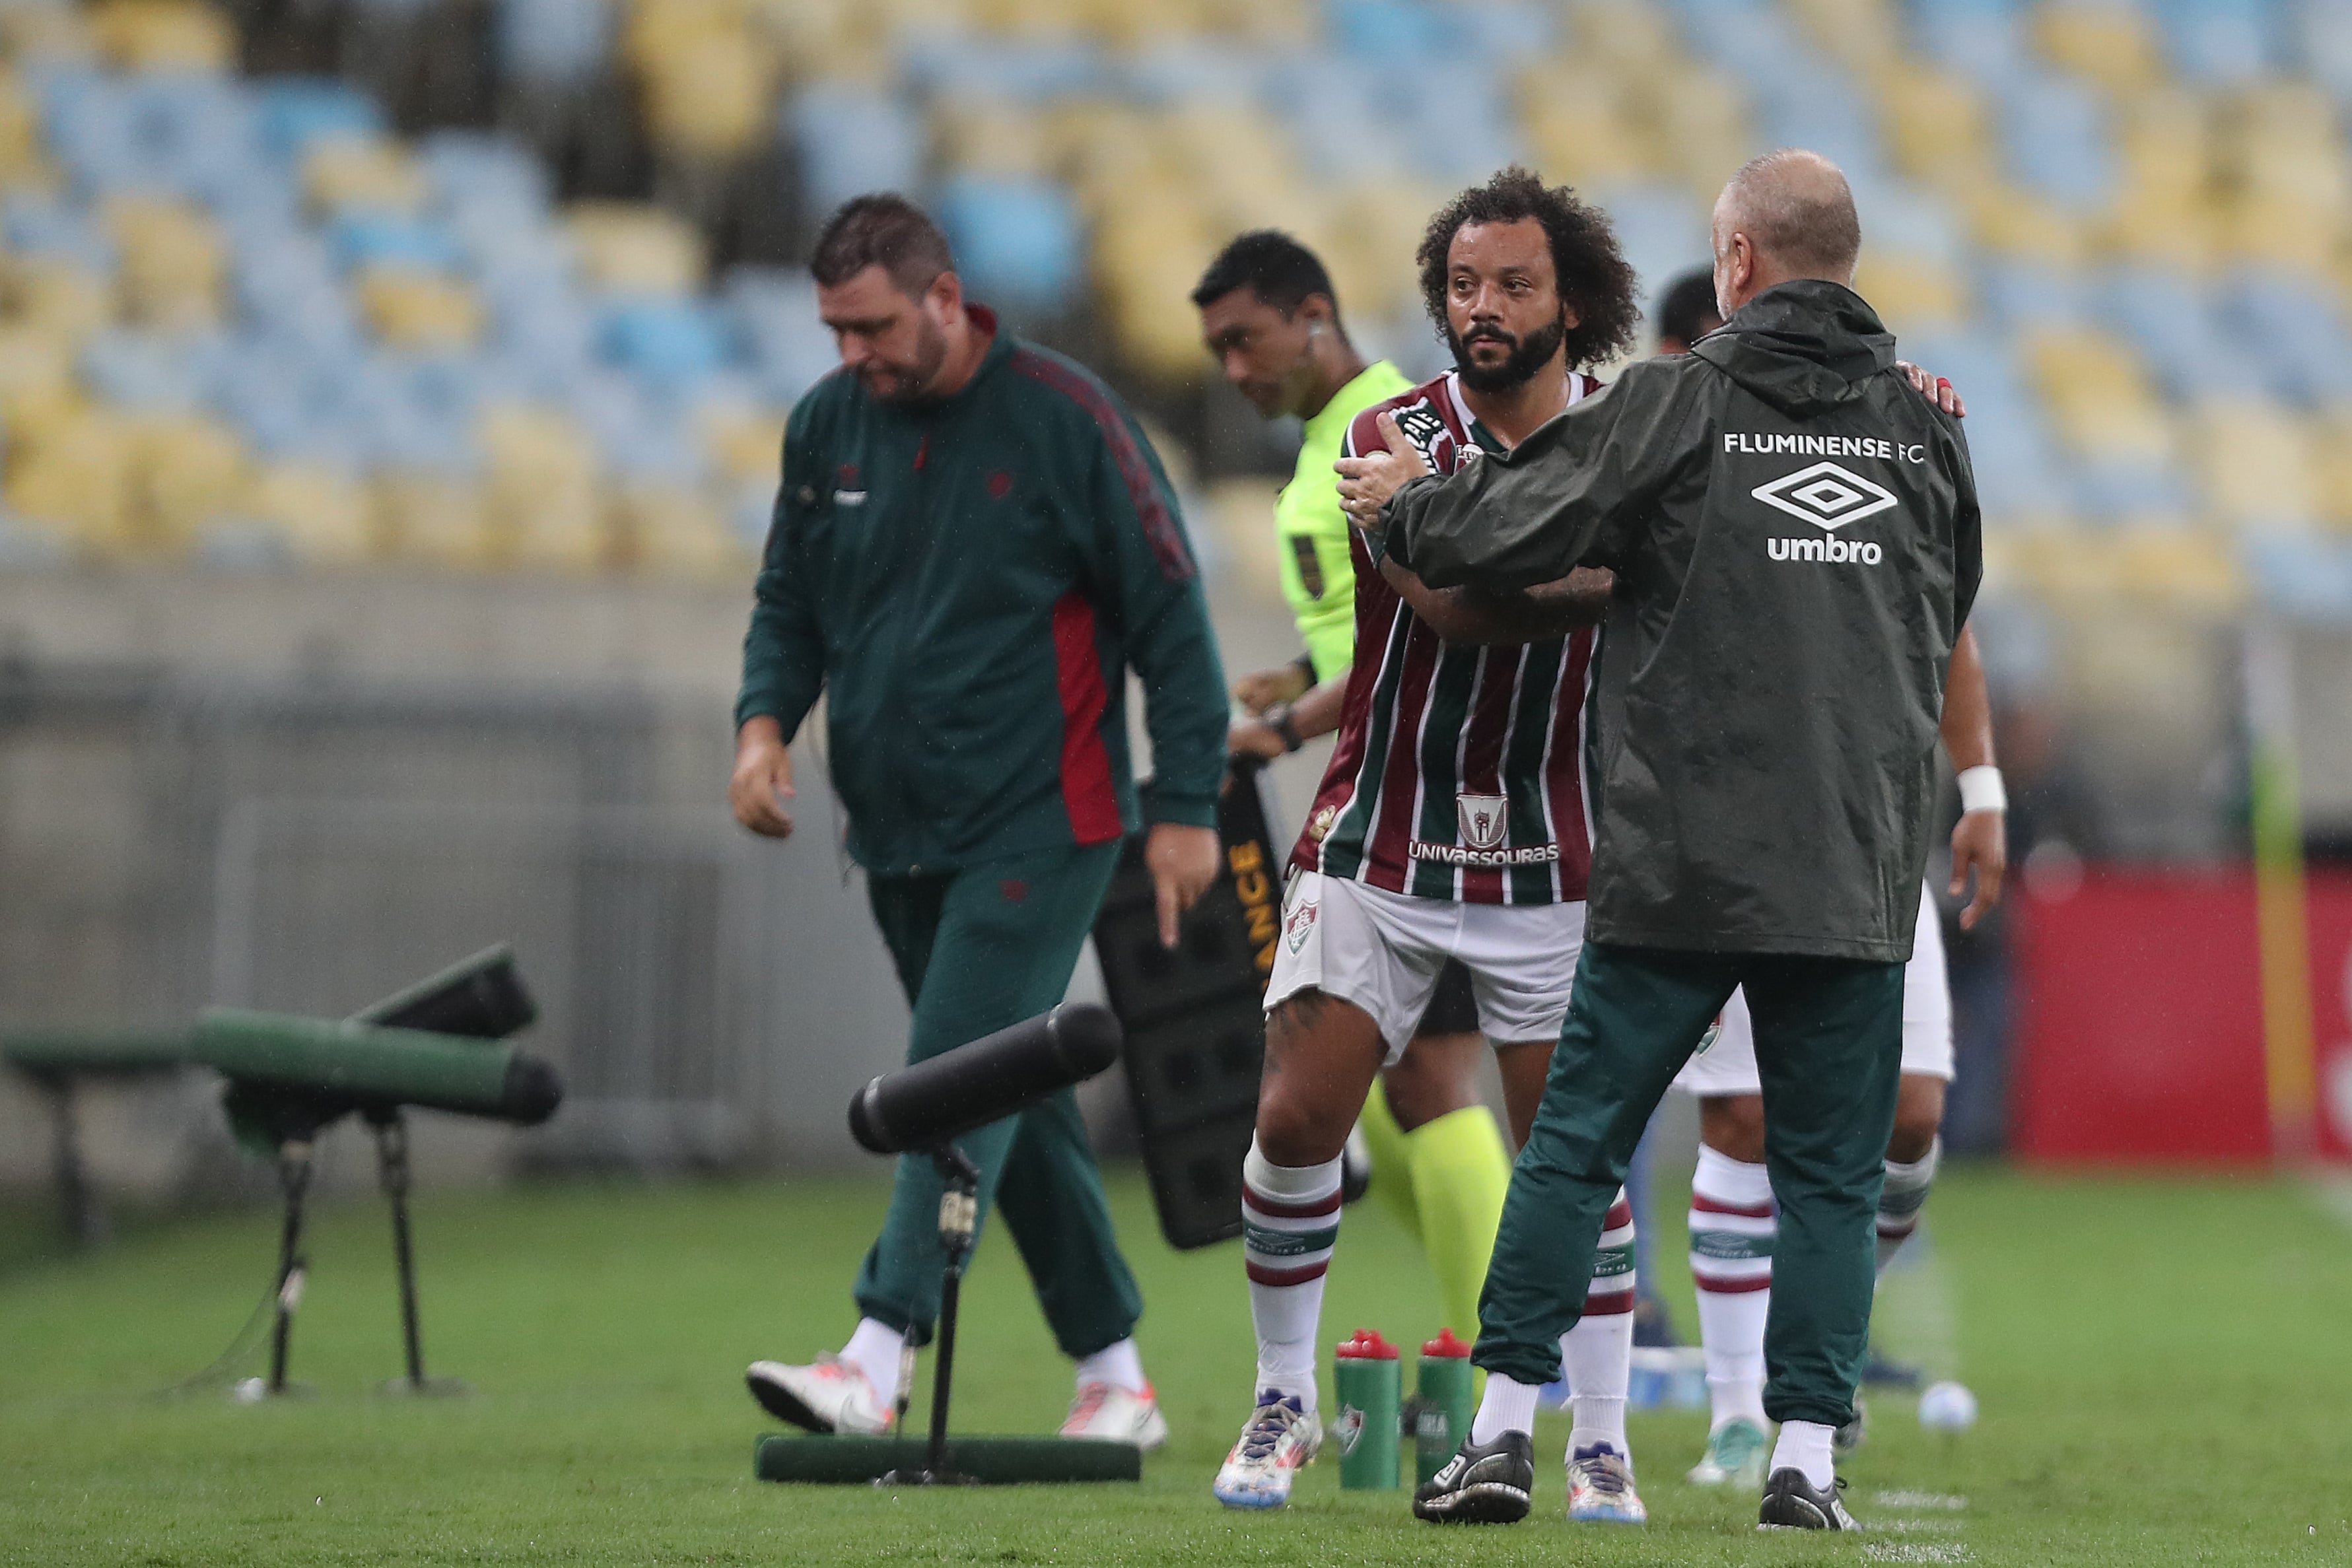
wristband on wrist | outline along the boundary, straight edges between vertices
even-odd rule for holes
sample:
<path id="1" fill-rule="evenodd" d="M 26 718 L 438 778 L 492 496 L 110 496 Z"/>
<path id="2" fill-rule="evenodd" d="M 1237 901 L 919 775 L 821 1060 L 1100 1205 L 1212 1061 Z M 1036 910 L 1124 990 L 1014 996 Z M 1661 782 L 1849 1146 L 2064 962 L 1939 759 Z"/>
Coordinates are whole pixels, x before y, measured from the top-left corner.
<path id="1" fill-rule="evenodd" d="M 1286 752 L 1295 753 L 1303 747 L 1303 738 L 1297 727 L 1292 703 L 1279 703 L 1267 707 L 1261 716 L 1262 721 L 1273 728 L 1284 742 Z"/>
<path id="2" fill-rule="evenodd" d="M 1963 769 L 1956 777 L 1963 814 L 1983 811 L 2005 811 L 2007 801 L 2002 775 L 1998 766 L 1984 765 Z"/>

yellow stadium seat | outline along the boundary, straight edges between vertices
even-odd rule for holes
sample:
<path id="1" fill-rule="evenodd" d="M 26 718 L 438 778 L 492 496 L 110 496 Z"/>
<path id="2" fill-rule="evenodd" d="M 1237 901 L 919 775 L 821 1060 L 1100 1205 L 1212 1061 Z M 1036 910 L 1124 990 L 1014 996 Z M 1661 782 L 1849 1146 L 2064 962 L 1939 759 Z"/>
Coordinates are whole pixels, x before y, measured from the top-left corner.
<path id="1" fill-rule="evenodd" d="M 2168 73 L 2159 54 L 2154 24 L 2142 7 L 2113 0 L 2064 0 L 2042 5 L 2034 16 L 2034 36 L 2043 55 L 2059 67 L 2092 80 L 2120 99 L 2161 84 Z"/>
<path id="2" fill-rule="evenodd" d="M 150 553 L 174 554 L 184 551 L 200 529 L 238 512 L 248 484 L 246 455 L 236 434 L 217 422 L 202 416 L 144 417 L 129 422 L 128 524 L 132 534 Z"/>
<path id="3" fill-rule="evenodd" d="M 1701 199 L 1712 204 L 1726 181 L 1753 152 L 1746 93 L 1725 73 L 1692 66 L 1670 81 L 1661 81 L 1649 104 L 1653 135 L 1672 171 Z"/>
<path id="4" fill-rule="evenodd" d="M 1790 8 L 1798 14 L 1819 45 L 1848 67 L 1863 70 L 1880 68 L 1900 57 L 1904 43 L 1895 10 L 1886 0 L 1790 0 Z"/>
<path id="5" fill-rule="evenodd" d="M 2007 184 L 1988 183 L 1965 194 L 1970 225 L 1978 242 L 1995 253 L 2059 269 L 2080 267 L 2091 255 L 2091 227 L 2087 215 L 2063 208 L 2044 199 Z"/>
<path id="6" fill-rule="evenodd" d="M 111 66 L 129 70 L 219 72 L 233 68 L 237 56 L 235 26 L 223 12 L 193 0 L 104 0 L 90 9 L 90 30 L 100 54 Z"/>
<path id="7" fill-rule="evenodd" d="M 13 73 L 0 68 L 0 188 L 13 189 L 45 183 L 49 173 L 42 152 L 43 138 L 37 107 Z"/>
<path id="8" fill-rule="evenodd" d="M 13 441 L 7 455 L 4 493 L 10 511 L 49 526 L 68 538 L 79 550 L 105 559 L 123 559 L 135 554 L 135 539 L 129 527 L 129 443 L 120 422 L 102 410 L 83 408 L 42 431 L 37 441 Z M 11 418 L 12 435 L 19 434 L 19 422 Z"/>
<path id="9" fill-rule="evenodd" d="M 2115 336 L 2092 329 L 2058 329 L 2030 333 L 2024 340 L 2026 367 L 2052 413 L 2060 436 L 2080 452 L 2106 457 L 2153 462 L 2169 460 L 2176 434 L 2137 353 Z"/>
<path id="10" fill-rule="evenodd" d="M 175 330 L 212 326 L 221 319 L 226 248 L 215 221 L 199 208 L 166 198 L 119 197 L 109 203 L 104 214 L 107 229 L 117 245 L 119 262 L 116 282 L 122 318 L 129 322 Z"/>
<path id="11" fill-rule="evenodd" d="M 1588 0 L 1567 12 L 1572 27 L 1569 52 L 1617 76 L 1671 68 L 1682 62 L 1684 53 L 1675 24 L 1664 6 L 1643 0 Z"/>
<path id="12" fill-rule="evenodd" d="M 637 62 L 646 125 L 655 146 L 672 154 L 701 160 L 737 156 L 767 131 L 772 114 L 772 97 L 779 74 L 775 53 L 751 29 L 698 30 L 676 37 L 647 51 Z"/>
<path id="13" fill-rule="evenodd" d="M 784 411 L 747 407 L 730 407 L 711 410 L 699 421 L 707 452 L 715 469 L 730 480 L 775 486 L 780 473 L 782 446 L 786 417 Z"/>
<path id="14" fill-rule="evenodd" d="M 1570 58 L 1538 64 L 1518 74 L 1517 95 L 1528 140 L 1546 178 L 1588 188 L 1634 181 L 1664 172 L 1664 161 L 1644 122 L 1636 99 L 1620 79 Z"/>
<path id="15" fill-rule="evenodd" d="M 1910 336 L 1959 325 L 1969 312 L 1966 287 L 1960 277 L 1949 266 L 1927 256 L 1865 248 L 1854 287 L 1899 336 Z"/>
<path id="16" fill-rule="evenodd" d="M 36 326 L 12 322 L 0 323 L 0 402 L 6 402 L 25 392 L 69 391 L 74 379 L 74 356 L 70 346 L 54 334 Z"/>
<path id="17" fill-rule="evenodd" d="M 529 568 L 589 572 L 610 567 L 617 557 L 596 454 L 587 434 L 567 416 L 551 410 L 523 405 L 501 405 L 484 412 L 477 432 L 485 460 L 485 499 L 496 557 L 504 563 Z"/>
<path id="18" fill-rule="evenodd" d="M 403 145 L 381 138 L 353 135 L 327 138 L 314 143 L 304 158 L 301 178 L 304 195 L 315 210 L 325 214 L 353 209 L 410 214 L 423 205 L 429 194 L 429 184 L 421 168 Z"/>
<path id="19" fill-rule="evenodd" d="M 616 506 L 620 550 L 628 567 L 652 575 L 724 580 L 740 574 L 750 563 L 750 550 L 729 531 L 715 498 L 698 486 L 640 483 L 621 486 Z"/>
<path id="20" fill-rule="evenodd" d="M 463 570 L 481 570 L 496 564 L 496 543 L 488 528 L 483 486 L 470 475 L 443 471 L 383 469 L 373 475 L 370 486 L 376 512 L 375 531 L 398 559 L 411 562 Z"/>
<path id="21" fill-rule="evenodd" d="M 106 281 L 76 263 L 61 257 L 0 255 L 0 320 L 39 329 L 76 350 L 87 338 L 113 320 L 115 301 Z"/>
<path id="22" fill-rule="evenodd" d="M 250 470 L 238 510 L 245 518 L 274 528 L 299 561 L 340 568 L 362 563 L 384 554 L 379 518 L 364 486 L 348 472 L 331 465 L 292 461 L 258 464 Z"/>
<path id="23" fill-rule="evenodd" d="M 2189 454 L 2207 512 L 2228 528 L 2262 530 L 2305 528 L 2317 521 L 2321 513 L 2321 482 L 2311 460 L 2313 433 L 2304 421 L 2282 408 L 2254 401 L 2203 403 L 2191 413 L 2199 439 L 2189 444 Z"/>
<path id="24" fill-rule="evenodd" d="M 1871 73 L 1869 79 L 1877 89 L 1880 118 L 1893 161 L 1900 171 L 1910 177 L 1952 191 L 1970 190 L 1992 180 L 1993 162 L 1983 93 L 1975 84 L 1958 75 L 1906 65 Z"/>
<path id="25" fill-rule="evenodd" d="M 1045 119 L 1021 106 L 986 99 L 947 99 L 934 107 L 931 125 L 933 144 L 943 165 L 963 172 L 994 175 L 1021 176 L 1047 174 L 1056 167 L 1056 138 Z"/>
<path id="26" fill-rule="evenodd" d="M 583 278 L 593 287 L 618 292 L 659 295 L 687 294 L 701 287 L 706 260 L 701 237 L 688 224 L 649 204 L 593 201 L 576 204 L 567 210 L 566 224 L 576 248 Z"/>
<path id="27" fill-rule="evenodd" d="M 479 340 L 485 316 L 479 299 L 467 283 L 443 275 L 401 267 L 380 266 L 368 268 L 357 280 L 354 292 L 362 315 L 378 337 L 392 347 L 426 351 L 469 348 Z"/>

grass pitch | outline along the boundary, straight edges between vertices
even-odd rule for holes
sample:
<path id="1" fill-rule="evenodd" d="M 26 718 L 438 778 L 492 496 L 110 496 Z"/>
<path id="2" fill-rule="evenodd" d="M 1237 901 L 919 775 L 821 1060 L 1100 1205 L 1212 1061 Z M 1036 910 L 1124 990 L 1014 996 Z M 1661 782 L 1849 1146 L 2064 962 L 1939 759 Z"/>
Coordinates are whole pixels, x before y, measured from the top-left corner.
<path id="1" fill-rule="evenodd" d="M 2294 1185 L 2221 1180 L 2065 1181 L 1963 1170 L 1938 1186 L 1929 1220 L 1950 1291 L 1957 1368 L 1983 1400 L 1981 1425 L 1958 1438 L 1922 1433 L 1906 1399 L 1876 1400 L 1873 1442 L 1847 1467 L 1864 1537 L 1759 1536 L 1751 1500 L 1683 1485 L 1705 1429 L 1696 1413 L 1635 1416 L 1636 1460 L 1654 1521 L 1645 1531 L 1568 1527 L 1560 1516 L 1559 1420 L 1538 1434 L 1538 1512 L 1516 1529 L 1439 1530 L 1409 1520 L 1402 1494 L 1340 1493 L 1333 1462 L 1309 1469 L 1286 1513 L 1238 1516 L 1215 1506 L 1207 1485 L 1245 1409 L 1253 1356 L 1237 1251 L 1177 1255 L 1160 1245 L 1139 1183 L 1118 1176 L 1113 1197 L 1151 1309 L 1140 1336 L 1176 1436 L 1137 1486 L 942 1492 L 776 1487 L 750 1479 L 751 1440 L 767 1425 L 740 1387 L 743 1363 L 835 1346 L 853 1321 L 845 1288 L 881 1207 L 874 1183 L 567 1188 L 427 1196 L 418 1212 L 427 1361 L 475 1387 L 459 1400 L 390 1401 L 371 1391 L 397 1369 L 397 1322 L 383 1211 L 359 1203 L 320 1216 L 294 1363 L 312 1398 L 239 1408 L 216 1391 L 159 1401 L 151 1393 L 204 1364 L 247 1319 L 275 1256 L 271 1217 L 242 1214 L 146 1230 L 97 1259 L 17 1260 L 0 1283 L 0 1562 L 28 1564 L 478 1563 L 1745 1563 L 1814 1562 L 2352 1564 L 2352 1226 L 2328 1197 Z M 966 1433 L 1050 1431 L 1070 1390 L 1008 1243 L 990 1238 L 971 1277 L 956 1426 Z M 1332 1277 L 1326 1340 L 1364 1323 L 1416 1342 L 1436 1326 L 1435 1297 L 1408 1239 L 1371 1204 L 1350 1210 Z M 1688 1328 L 1679 1233 L 1661 1237 Z"/>

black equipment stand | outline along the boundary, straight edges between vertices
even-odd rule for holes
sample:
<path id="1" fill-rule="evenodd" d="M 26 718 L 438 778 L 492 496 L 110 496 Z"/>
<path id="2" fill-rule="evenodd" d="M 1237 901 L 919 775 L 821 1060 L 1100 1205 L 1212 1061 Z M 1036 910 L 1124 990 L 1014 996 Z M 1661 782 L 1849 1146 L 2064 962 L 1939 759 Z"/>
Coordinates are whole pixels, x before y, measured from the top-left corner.
<path id="1" fill-rule="evenodd" d="M 264 1391 L 269 1396 L 284 1396 L 290 1392 L 287 1377 L 293 1319 L 303 1291 L 308 1265 L 302 1250 L 306 1196 L 313 1167 L 313 1134 L 282 1141 L 278 1151 L 278 1170 L 284 1204 L 269 1375 Z"/>
<path id="2" fill-rule="evenodd" d="M 961 1278 L 973 1245 L 976 1229 L 978 1170 L 958 1146 L 950 1141 L 929 1151 L 944 1186 L 940 1207 L 940 1238 L 945 1254 L 933 1396 L 925 1462 L 921 1470 L 893 1469 L 879 1479 L 882 1485 L 970 1485 L 973 1479 L 949 1469 L 947 1458 L 948 1428 Z"/>
<path id="3" fill-rule="evenodd" d="M 384 1384 L 383 1393 L 404 1396 L 444 1396 L 467 1392 L 466 1385 L 456 1379 L 428 1379 L 424 1369 L 411 1228 L 407 1200 L 411 1184 L 407 1128 L 402 1111 L 395 1105 L 369 1106 L 362 1113 L 376 1136 L 380 1181 L 391 1210 L 404 1355 L 405 1375 Z"/>

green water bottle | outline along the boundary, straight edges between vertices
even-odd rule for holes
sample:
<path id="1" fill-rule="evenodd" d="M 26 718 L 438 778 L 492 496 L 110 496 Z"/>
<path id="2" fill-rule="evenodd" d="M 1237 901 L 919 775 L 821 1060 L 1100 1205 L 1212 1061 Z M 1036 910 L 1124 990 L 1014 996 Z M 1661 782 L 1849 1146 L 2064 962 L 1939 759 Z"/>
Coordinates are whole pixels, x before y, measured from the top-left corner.
<path id="1" fill-rule="evenodd" d="M 1417 1371 L 1415 1435 L 1416 1482 L 1427 1482 L 1445 1465 L 1469 1433 L 1475 1409 L 1470 1345 L 1457 1338 L 1449 1326 L 1423 1346 Z"/>
<path id="2" fill-rule="evenodd" d="M 1340 1450 L 1340 1484 L 1343 1490 L 1396 1490 L 1400 1484 L 1399 1435 L 1402 1379 L 1400 1351 L 1373 1330 L 1359 1329 L 1351 1339 L 1336 1347 L 1333 1385 L 1339 1407 L 1332 1431 Z"/>

